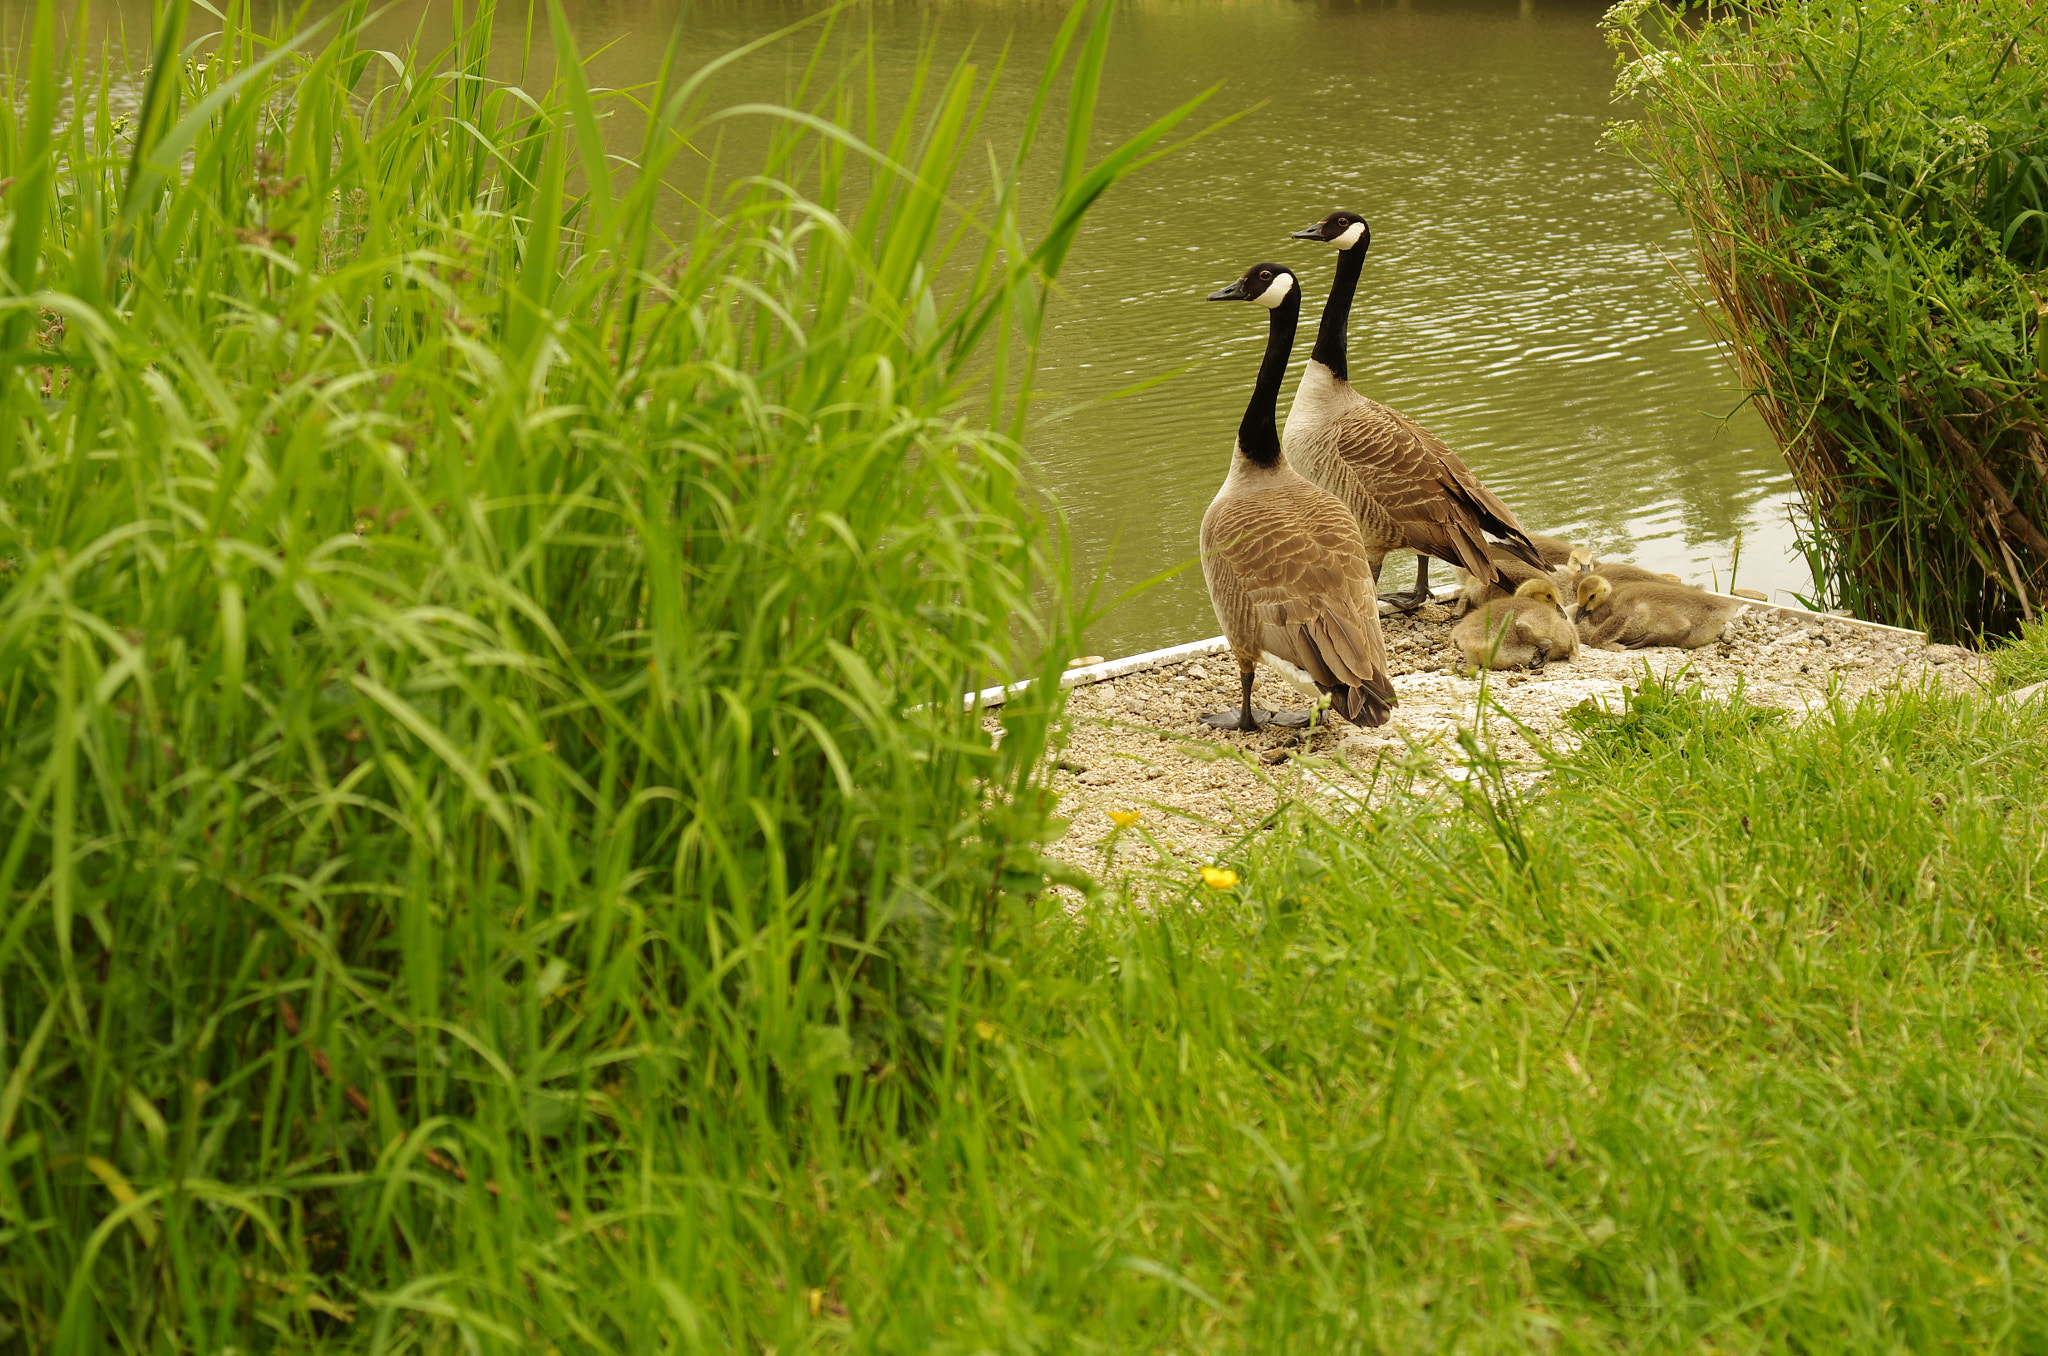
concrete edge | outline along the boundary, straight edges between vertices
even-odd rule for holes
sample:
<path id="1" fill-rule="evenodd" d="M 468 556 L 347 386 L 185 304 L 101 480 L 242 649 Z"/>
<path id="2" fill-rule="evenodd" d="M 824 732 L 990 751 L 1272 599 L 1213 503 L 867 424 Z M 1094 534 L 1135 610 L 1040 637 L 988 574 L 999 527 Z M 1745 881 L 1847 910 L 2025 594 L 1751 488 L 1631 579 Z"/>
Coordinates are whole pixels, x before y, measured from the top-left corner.
<path id="1" fill-rule="evenodd" d="M 1817 612 L 1795 606 L 1771 603 L 1703 589 L 1709 596 L 1731 602 L 1742 603 L 1754 609 L 1768 610 L 1819 622 L 1836 622 L 1853 627 L 1899 638 L 1909 638 L 1925 644 L 1928 638 L 1924 632 L 1872 622 L 1849 616 Z"/>
<path id="2" fill-rule="evenodd" d="M 2001 695 L 1995 699 L 2002 703 L 2016 705 L 2032 700 L 2048 700 L 2048 680 L 2032 684 Z"/>
<path id="3" fill-rule="evenodd" d="M 1225 653 L 1229 648 L 1224 636 L 1209 638 L 1067 670 L 1061 677 L 1061 687 L 1092 684 L 1194 658 Z M 1927 643 L 1926 633 L 1852 618 L 1705 590 L 1714 598 L 1823 623 L 1834 622 L 1898 638 Z M 1034 680 L 1025 679 L 1013 684 L 990 687 L 963 696 L 963 709 L 1002 705 L 1009 694 L 1028 688 Z M 1451 601 L 1460 592 L 1456 585 L 1433 590 L 1433 598 L 1440 603 Z M 2021 700 L 2048 685 L 2040 684 L 2008 695 L 2002 700 Z M 1383 615 L 1392 610 L 1382 603 Z"/>

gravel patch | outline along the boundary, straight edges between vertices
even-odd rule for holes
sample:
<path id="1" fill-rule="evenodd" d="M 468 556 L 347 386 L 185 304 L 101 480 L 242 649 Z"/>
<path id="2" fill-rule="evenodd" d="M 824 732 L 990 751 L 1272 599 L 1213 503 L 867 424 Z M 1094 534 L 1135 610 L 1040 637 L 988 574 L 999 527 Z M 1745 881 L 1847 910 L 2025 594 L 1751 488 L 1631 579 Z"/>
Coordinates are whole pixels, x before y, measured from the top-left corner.
<path id="1" fill-rule="evenodd" d="M 1687 667 L 1711 694 L 1726 696 L 1740 684 L 1750 700 L 1802 716 L 1834 694 L 1845 699 L 1926 681 L 1957 689 L 1974 689 L 1988 674 L 1983 661 L 1970 651 L 1829 620 L 1820 621 L 1754 608 L 1733 619 L 1720 641 L 1695 651 L 1661 648 L 1619 653 L 1582 649 L 1576 659 L 1534 672 L 1493 672 L 1481 678 L 1460 676 L 1448 635 L 1455 620 L 1447 607 L 1427 605 L 1412 615 L 1383 619 L 1398 706 L 1389 725 L 1368 731 L 1338 721 L 1310 732 L 1264 730 L 1249 734 L 1213 730 L 1198 723 L 1200 714 L 1234 708 L 1239 694 L 1235 662 L 1228 654 L 1181 662 L 1074 689 L 1069 700 L 1069 738 L 1054 779 L 1070 829 L 1051 852 L 1095 873 L 1175 858 L 1193 865 L 1214 861 L 1288 798 L 1316 797 L 1340 810 L 1365 800 L 1376 763 L 1432 780 L 1466 774 L 1457 733 L 1473 728 L 1530 783 L 1541 775 L 1529 737 L 1565 744 L 1564 712 L 1587 700 L 1618 705 L 1620 692 L 1648 670 L 1664 677 Z M 1300 695 L 1262 671 L 1253 702 L 1268 709 L 1301 708 Z M 1139 818 L 1120 828 L 1110 817 L 1136 811 Z"/>

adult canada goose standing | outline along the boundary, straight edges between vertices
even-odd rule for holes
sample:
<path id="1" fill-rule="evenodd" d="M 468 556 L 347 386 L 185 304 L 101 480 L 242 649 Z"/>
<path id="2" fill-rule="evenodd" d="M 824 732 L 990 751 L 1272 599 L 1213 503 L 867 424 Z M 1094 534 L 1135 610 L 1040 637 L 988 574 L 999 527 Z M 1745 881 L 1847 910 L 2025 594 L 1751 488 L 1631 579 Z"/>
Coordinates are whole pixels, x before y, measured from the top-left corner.
<path id="1" fill-rule="evenodd" d="M 1204 570 L 1213 606 L 1241 670 L 1242 710 L 1202 716 L 1204 723 L 1224 729 L 1253 730 L 1264 724 L 1307 725 L 1313 713 L 1269 713 L 1253 708 L 1251 699 L 1256 667 L 1263 660 L 1319 705 L 1325 699 L 1346 720 L 1371 727 L 1386 723 L 1394 701 L 1370 565 L 1357 523 L 1342 501 L 1296 474 L 1283 456 L 1275 414 L 1279 390 L 1289 359 L 1301 308 L 1298 282 L 1290 270 L 1271 262 L 1257 264 L 1208 300 L 1253 300 L 1269 310 L 1269 339 L 1223 485 L 1205 513 L 1200 536 Z"/>
<path id="2" fill-rule="evenodd" d="M 1388 598 L 1408 611 L 1429 600 L 1428 567 L 1431 556 L 1461 566 L 1487 585 L 1500 575 L 1487 549 L 1489 533 L 1512 555 L 1539 569 L 1545 567 L 1538 550 L 1506 504 L 1484 486 L 1441 440 L 1405 416 L 1358 393 L 1348 382 L 1346 329 L 1348 316 L 1370 240 L 1369 226 L 1358 213 L 1339 210 L 1293 237 L 1332 243 L 1339 250 L 1336 271 L 1311 354 L 1286 421 L 1283 443 L 1286 455 L 1302 475 L 1334 493 L 1357 515 L 1376 584 L 1386 553 L 1403 548 L 1417 552 L 1417 582 L 1409 593 Z"/>

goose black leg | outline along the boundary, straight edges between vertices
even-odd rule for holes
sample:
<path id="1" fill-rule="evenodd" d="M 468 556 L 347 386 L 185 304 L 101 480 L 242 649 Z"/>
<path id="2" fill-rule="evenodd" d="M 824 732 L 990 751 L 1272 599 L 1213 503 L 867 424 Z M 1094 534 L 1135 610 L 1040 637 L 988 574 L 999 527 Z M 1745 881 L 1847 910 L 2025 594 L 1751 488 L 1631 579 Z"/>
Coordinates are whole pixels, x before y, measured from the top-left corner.
<path id="1" fill-rule="evenodd" d="M 1200 722 L 1214 728 L 1246 732 L 1254 731 L 1291 713 L 1276 713 L 1253 707 L 1251 697 L 1256 671 L 1245 667 L 1241 672 L 1242 710 L 1207 714 L 1200 716 Z"/>
<path id="2" fill-rule="evenodd" d="M 1411 590 L 1401 594 L 1383 595 L 1382 600 L 1388 603 L 1401 613 L 1413 612 L 1424 604 L 1432 600 L 1428 582 L 1430 557 L 1417 552 L 1417 569 L 1415 582 Z"/>

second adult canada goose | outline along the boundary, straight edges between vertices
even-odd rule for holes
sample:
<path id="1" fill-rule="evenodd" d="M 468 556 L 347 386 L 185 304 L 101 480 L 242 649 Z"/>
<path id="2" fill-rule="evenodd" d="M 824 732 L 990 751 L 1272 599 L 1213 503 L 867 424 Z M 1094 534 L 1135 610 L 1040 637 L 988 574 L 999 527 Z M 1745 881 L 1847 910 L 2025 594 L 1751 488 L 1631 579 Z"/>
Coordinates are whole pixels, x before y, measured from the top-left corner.
<path id="1" fill-rule="evenodd" d="M 1370 239 L 1369 225 L 1357 213 L 1340 210 L 1293 236 L 1335 244 L 1339 253 L 1336 271 L 1311 354 L 1288 417 L 1283 438 L 1285 453 L 1301 474 L 1339 496 L 1358 518 L 1376 582 L 1386 553 L 1407 548 L 1418 554 L 1415 588 L 1388 600 L 1409 611 L 1428 600 L 1428 560 L 1433 557 L 1459 565 L 1488 584 L 1499 576 L 1487 549 L 1487 534 L 1497 537 L 1510 554 L 1537 568 L 1545 563 L 1507 505 L 1485 487 L 1441 440 L 1405 416 L 1358 393 L 1348 382 L 1346 331 L 1349 313 Z"/>
<path id="2" fill-rule="evenodd" d="M 1292 271 L 1271 262 L 1256 264 L 1208 300 L 1253 300 L 1269 310 L 1269 339 L 1252 394 L 1241 422 L 1228 474 L 1201 522 L 1203 567 L 1213 606 L 1241 670 L 1242 710 L 1202 716 L 1203 722 L 1224 729 L 1253 730 L 1265 724 L 1307 724 L 1311 713 L 1269 713 L 1251 706 L 1255 668 L 1262 660 L 1315 700 L 1356 724 L 1376 727 L 1388 721 L 1396 697 L 1389 677 L 1372 573 L 1357 523 L 1343 502 L 1296 474 L 1282 454 L 1275 407 L 1299 320 L 1300 289 Z"/>
<path id="3" fill-rule="evenodd" d="M 1578 631 L 1587 647 L 1615 650 L 1663 646 L 1697 649 L 1720 638 L 1728 622 L 1748 605 L 1716 597 L 1692 586 L 1655 580 L 1617 583 L 1602 573 L 1584 575 L 1577 583 Z"/>
<path id="4" fill-rule="evenodd" d="M 1555 583 L 1545 575 L 1525 581 L 1511 597 L 1490 599 L 1451 630 L 1450 637 L 1468 669 L 1538 668 L 1553 660 L 1569 660 L 1576 654 L 1580 637 L 1565 615 Z"/>

